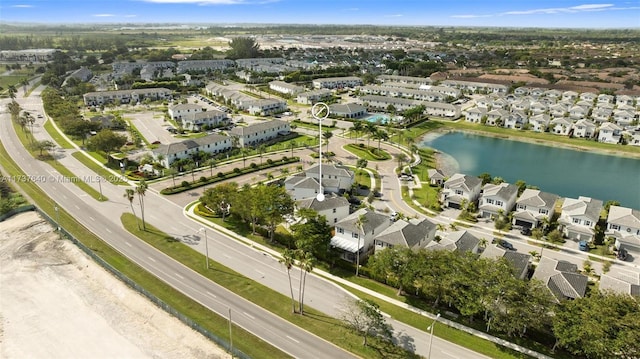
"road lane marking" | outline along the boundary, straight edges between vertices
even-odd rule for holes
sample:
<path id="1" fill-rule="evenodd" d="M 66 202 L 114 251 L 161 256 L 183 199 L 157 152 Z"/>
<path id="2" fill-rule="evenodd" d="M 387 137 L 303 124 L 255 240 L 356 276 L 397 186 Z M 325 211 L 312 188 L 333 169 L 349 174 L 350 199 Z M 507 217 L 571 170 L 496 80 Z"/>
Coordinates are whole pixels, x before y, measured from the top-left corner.
<path id="1" fill-rule="evenodd" d="M 113 233 L 110 229 L 105 227 L 105 230 L 109 233 Z"/>
<path id="2" fill-rule="evenodd" d="M 130 243 L 125 241 L 124 243 L 130 247 L 132 247 L 132 245 Z"/>
<path id="3" fill-rule="evenodd" d="M 95 219 L 93 217 L 89 216 L 88 218 L 93 222 L 95 222 Z"/>
<path id="4" fill-rule="evenodd" d="M 253 320 L 255 320 L 255 317 L 251 315 L 246 312 L 243 312 L 244 315 Z"/>
<path id="5" fill-rule="evenodd" d="M 176 277 L 177 277 L 184 280 L 185 278 L 181 275 L 177 273 L 174 273 Z"/>
<path id="6" fill-rule="evenodd" d="M 208 295 L 214 298 L 217 298 L 217 296 L 212 293 L 208 291 L 205 291 L 207 295 Z"/>
<path id="7" fill-rule="evenodd" d="M 255 271 L 264 277 L 266 275 L 264 273 L 256 269 L 254 269 Z"/>
<path id="8" fill-rule="evenodd" d="M 153 262 L 155 263 L 157 261 L 151 257 L 148 256 L 147 258 Z"/>
<path id="9" fill-rule="evenodd" d="M 294 342 L 299 344 L 300 342 L 297 340 L 288 335 L 286 335 L 287 338 Z"/>
<path id="10" fill-rule="evenodd" d="M 74 205 L 75 208 L 79 210 L 80 210 L 80 207 L 78 205 Z"/>

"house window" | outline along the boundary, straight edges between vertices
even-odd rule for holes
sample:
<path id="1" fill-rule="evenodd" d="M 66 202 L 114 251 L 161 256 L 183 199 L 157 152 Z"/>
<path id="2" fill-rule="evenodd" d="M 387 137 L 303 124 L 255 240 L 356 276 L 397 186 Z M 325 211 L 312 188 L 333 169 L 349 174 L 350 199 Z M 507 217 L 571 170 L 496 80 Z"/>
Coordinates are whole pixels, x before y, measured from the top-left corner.
<path id="1" fill-rule="evenodd" d="M 334 224 L 337 223 L 337 218 L 334 218 L 333 222 Z"/>
<path id="2" fill-rule="evenodd" d="M 338 227 L 337 231 L 339 232 L 337 233 L 344 234 L 344 229 L 340 227 Z"/>
<path id="3" fill-rule="evenodd" d="M 489 204 L 493 204 L 494 202 L 494 200 L 492 199 L 486 199 L 486 202 Z"/>
<path id="4" fill-rule="evenodd" d="M 463 191 L 459 190 L 455 190 L 455 194 L 459 195 L 463 195 Z"/>
<path id="5" fill-rule="evenodd" d="M 620 226 L 619 225 L 611 224 L 610 223 L 610 228 L 613 230 L 620 230 Z"/>
<path id="6" fill-rule="evenodd" d="M 521 204 L 518 204 L 517 207 L 519 209 L 526 210 L 526 206 Z"/>
<path id="7" fill-rule="evenodd" d="M 585 224 L 586 226 L 590 226 L 591 225 L 591 221 L 585 220 Z"/>
<path id="8" fill-rule="evenodd" d="M 333 208 L 332 212 L 335 213 L 337 212 L 337 209 L 335 208 Z"/>
<path id="9" fill-rule="evenodd" d="M 503 204 L 503 202 L 498 200 L 496 200 L 496 205 L 498 206 L 502 206 Z"/>
<path id="10" fill-rule="evenodd" d="M 353 232 L 352 235 L 353 238 L 358 238 L 359 237 L 358 233 Z"/>
<path id="11" fill-rule="evenodd" d="M 573 223 L 578 224 L 580 224 L 581 221 L 579 220 L 581 219 L 575 218 L 573 219 Z"/>
<path id="12" fill-rule="evenodd" d="M 539 213 L 542 214 L 548 214 L 548 210 L 546 209 L 539 209 Z"/>

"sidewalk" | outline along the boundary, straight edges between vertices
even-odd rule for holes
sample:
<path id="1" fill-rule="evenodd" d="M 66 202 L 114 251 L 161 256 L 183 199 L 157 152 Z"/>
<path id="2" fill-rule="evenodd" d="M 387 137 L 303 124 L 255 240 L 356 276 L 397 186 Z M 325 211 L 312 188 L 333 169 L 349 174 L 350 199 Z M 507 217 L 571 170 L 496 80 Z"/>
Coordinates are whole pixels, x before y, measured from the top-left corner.
<path id="1" fill-rule="evenodd" d="M 325 271 L 315 268 L 312 272 L 321 277 L 332 282 L 341 284 L 375 297 L 386 302 L 411 311 L 432 320 L 436 320 L 436 315 L 431 313 L 417 308 L 393 298 L 383 295 L 339 277 L 337 277 Z M 473 335 L 503 346 L 539 359 L 552 359 L 545 355 L 502 339 L 447 319 L 441 316 L 438 320 L 439 322 Z M 183 210 L 184 215 L 198 224 L 207 226 L 211 229 L 237 239 L 258 251 L 266 253 L 277 259 L 281 259 L 280 253 L 220 226 L 204 220 L 197 216 L 194 212 L 195 205 L 190 205 L 188 208 Z"/>

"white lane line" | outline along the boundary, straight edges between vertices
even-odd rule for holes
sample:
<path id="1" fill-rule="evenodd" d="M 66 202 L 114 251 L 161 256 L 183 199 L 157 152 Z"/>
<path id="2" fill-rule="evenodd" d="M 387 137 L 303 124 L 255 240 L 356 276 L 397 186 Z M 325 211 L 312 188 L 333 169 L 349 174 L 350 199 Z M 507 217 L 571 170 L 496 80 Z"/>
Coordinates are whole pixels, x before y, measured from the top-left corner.
<path id="1" fill-rule="evenodd" d="M 214 298 L 217 298 L 217 296 L 212 293 L 208 291 L 205 291 L 207 295 L 208 295 Z"/>
<path id="2" fill-rule="evenodd" d="M 256 269 L 254 269 L 256 272 L 263 276 L 264 276 L 266 275 L 262 272 Z"/>
<path id="3" fill-rule="evenodd" d="M 229 255 L 225 254 L 223 254 L 223 256 L 229 259 L 231 258 Z"/>
<path id="4" fill-rule="evenodd" d="M 453 358 L 457 357 L 456 356 L 450 353 L 444 351 L 440 351 L 441 353 Z"/>
<path id="5" fill-rule="evenodd" d="M 244 315 L 253 320 L 255 320 L 255 317 L 251 315 L 246 312 L 243 312 Z"/>
<path id="6" fill-rule="evenodd" d="M 78 205 L 74 205 L 75 208 L 79 210 L 80 210 L 80 207 Z"/>
<path id="7" fill-rule="evenodd" d="M 294 342 L 299 344 L 300 342 L 297 340 L 288 335 L 286 335 L 287 338 Z"/>
<path id="8" fill-rule="evenodd" d="M 132 245 L 130 243 L 125 241 L 124 243 L 130 247 L 132 247 Z"/>
<path id="9" fill-rule="evenodd" d="M 155 263 L 157 261 L 151 257 L 148 256 L 147 258 L 153 262 Z"/>
<path id="10" fill-rule="evenodd" d="M 110 229 L 106 228 L 104 229 L 109 233 L 113 233 Z"/>
<path id="11" fill-rule="evenodd" d="M 93 217 L 89 216 L 88 218 L 93 222 L 95 222 L 95 219 Z"/>
<path id="12" fill-rule="evenodd" d="M 177 273 L 175 273 L 175 276 L 181 279 L 184 279 L 184 277 Z"/>

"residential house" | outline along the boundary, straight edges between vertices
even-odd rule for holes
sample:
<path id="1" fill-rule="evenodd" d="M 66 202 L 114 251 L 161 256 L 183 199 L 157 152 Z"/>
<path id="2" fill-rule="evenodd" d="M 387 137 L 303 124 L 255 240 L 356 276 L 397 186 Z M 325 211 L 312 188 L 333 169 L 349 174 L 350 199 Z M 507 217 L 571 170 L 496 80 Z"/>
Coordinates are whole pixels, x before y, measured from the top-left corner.
<path id="1" fill-rule="evenodd" d="M 322 164 L 322 168 L 320 165 L 315 165 L 304 171 L 306 177 L 312 178 L 319 182 L 320 178 L 320 169 L 322 176 L 322 184 L 326 192 L 337 193 L 341 193 L 350 190 L 355 180 L 355 173 L 347 168 L 339 165 L 331 164 Z"/>
<path id="2" fill-rule="evenodd" d="M 359 118 L 364 116 L 368 113 L 364 106 L 354 103 L 348 103 L 346 104 L 333 104 L 329 105 L 329 109 L 330 115 L 337 117 L 344 118 Z"/>
<path id="3" fill-rule="evenodd" d="M 325 217 L 329 226 L 334 226 L 340 219 L 345 218 L 349 215 L 350 204 L 346 198 L 341 196 L 328 196 L 322 201 L 318 201 L 316 197 L 312 197 L 300 200 L 298 200 L 296 205 L 298 209 L 313 209 L 320 215 Z"/>
<path id="4" fill-rule="evenodd" d="M 588 109 L 578 105 L 576 105 L 569 108 L 569 118 L 573 119 L 574 120 L 579 120 L 583 119 L 587 116 L 588 112 Z"/>
<path id="5" fill-rule="evenodd" d="M 320 191 L 325 192 L 324 187 L 321 188 L 320 184 L 316 179 L 305 176 L 304 173 L 302 173 L 287 177 L 284 182 L 285 189 L 295 202 L 304 199 L 315 198 Z"/>
<path id="6" fill-rule="evenodd" d="M 120 90 L 112 91 L 107 91 L 89 92 L 83 95 L 83 99 L 86 106 L 100 106 L 108 103 L 123 104 L 135 104 L 145 99 L 154 100 L 166 100 L 171 99 L 172 91 L 165 88 L 149 88 L 145 89 Z"/>
<path id="7" fill-rule="evenodd" d="M 508 115 L 504 121 L 503 127 L 513 129 L 521 129 L 528 123 L 529 119 L 527 115 L 522 111 L 513 111 Z"/>
<path id="8" fill-rule="evenodd" d="M 555 202 L 558 200 L 559 196 L 549 193 L 527 188 L 523 192 L 516 201 L 516 210 L 513 216 L 513 224 L 519 226 L 530 228 L 534 228 L 539 227 L 542 222 L 546 220 L 551 220 L 555 212 Z"/>
<path id="9" fill-rule="evenodd" d="M 272 98 L 265 99 L 258 99 L 253 101 L 249 103 L 247 109 L 250 114 L 256 116 L 264 116 L 279 113 L 286 111 L 287 107 L 286 101 L 280 99 Z"/>
<path id="10" fill-rule="evenodd" d="M 93 75 L 92 71 L 85 67 L 82 67 L 72 72 L 64 81 L 61 87 L 65 87 L 68 83 L 70 79 L 74 79 L 81 82 L 88 82 L 93 76 Z"/>
<path id="11" fill-rule="evenodd" d="M 533 116 L 529 118 L 529 122 L 532 126 L 532 130 L 536 132 L 546 132 L 550 122 L 550 118 L 549 115 L 545 114 L 539 114 Z"/>
<path id="12" fill-rule="evenodd" d="M 491 106 L 492 109 L 497 109 L 508 110 L 509 108 L 509 103 L 503 98 L 497 98 L 492 101 Z"/>
<path id="13" fill-rule="evenodd" d="M 530 111 L 533 115 L 546 114 L 548 107 L 547 105 L 541 102 L 537 101 L 538 102 L 532 102 L 530 106 Z"/>
<path id="14" fill-rule="evenodd" d="M 542 257 L 533 275 L 532 279 L 536 279 L 541 281 L 545 284 L 552 294 L 557 302 L 568 300 L 581 298 L 585 295 L 588 282 L 588 276 L 578 273 L 577 265 L 563 260 L 557 260 L 547 257 Z"/>
<path id="15" fill-rule="evenodd" d="M 589 102 L 593 104 L 597 97 L 598 96 L 594 93 L 588 92 L 584 92 L 579 95 L 580 100 L 581 100 Z"/>
<path id="16" fill-rule="evenodd" d="M 176 143 L 166 144 L 162 144 L 151 152 L 154 159 L 168 169 L 173 162 L 183 159 L 191 158 L 198 153 L 203 152 L 213 155 L 227 151 L 232 148 L 232 141 L 230 137 L 216 134 L 212 134 L 204 137 L 190 139 Z"/>
<path id="17" fill-rule="evenodd" d="M 579 138 L 585 138 L 589 139 L 594 137 L 596 133 L 596 125 L 590 121 L 585 119 L 581 119 L 573 124 L 573 136 Z"/>
<path id="18" fill-rule="evenodd" d="M 603 208 L 603 201 L 581 196 L 577 199 L 569 198 L 565 198 L 562 207 L 560 216 L 558 220 L 562 232 L 564 236 L 575 241 L 583 241 L 592 242 L 595 237 L 595 228 L 600 218 L 600 214 Z"/>
<path id="19" fill-rule="evenodd" d="M 618 206 L 611 206 L 607 218 L 607 228 L 604 235 L 616 237 L 616 248 L 621 249 L 619 248 L 623 247 L 630 252 L 634 252 L 636 255 L 640 255 L 640 210 Z"/>
<path id="20" fill-rule="evenodd" d="M 544 92 L 544 96 L 550 99 L 554 99 L 553 100 L 554 103 L 558 101 L 562 96 L 563 92 L 555 89 L 549 89 Z"/>
<path id="21" fill-rule="evenodd" d="M 640 272 L 636 271 L 610 271 L 601 275 L 598 288 L 602 292 L 613 292 L 613 293 L 630 295 L 634 297 L 640 297 Z"/>
<path id="22" fill-rule="evenodd" d="M 565 101 L 573 103 L 574 102 L 580 97 L 577 96 L 579 96 L 577 92 L 573 91 L 566 91 L 562 93 L 562 101 Z"/>
<path id="23" fill-rule="evenodd" d="M 270 81 L 269 84 L 269 88 L 274 91 L 285 94 L 291 95 L 295 95 L 304 91 L 304 87 L 289 83 L 282 81 Z"/>
<path id="24" fill-rule="evenodd" d="M 613 95 L 603 94 L 598 94 L 596 102 L 598 103 L 602 103 L 613 104 L 615 99 Z"/>
<path id="25" fill-rule="evenodd" d="M 580 100 L 575 103 L 575 106 L 579 106 L 588 111 L 593 108 L 593 101 L 588 101 Z"/>
<path id="26" fill-rule="evenodd" d="M 359 100 L 362 105 L 368 108 L 373 109 L 384 111 L 391 105 L 399 112 L 407 110 L 418 106 L 423 104 L 423 102 L 416 100 L 394 97 L 390 97 L 375 95 L 367 95 L 359 97 Z"/>
<path id="27" fill-rule="evenodd" d="M 608 122 L 612 115 L 614 110 L 606 108 L 598 107 L 594 109 L 593 110 L 591 116 L 592 120 L 598 123 L 603 123 Z"/>
<path id="28" fill-rule="evenodd" d="M 445 237 L 438 242 L 434 241 L 429 242 L 424 249 L 431 250 L 441 250 L 456 251 L 461 253 L 470 252 L 476 254 L 479 252 L 479 248 L 480 240 L 468 231 L 464 230 L 459 230 L 461 231 L 447 232 L 446 233 Z"/>
<path id="29" fill-rule="evenodd" d="M 632 125 L 636 118 L 635 114 L 633 112 L 626 110 L 614 110 L 613 115 L 613 121 L 619 126 L 623 128 L 625 128 Z"/>
<path id="30" fill-rule="evenodd" d="M 622 136 L 622 128 L 615 124 L 610 122 L 606 122 L 599 127 L 598 141 L 600 142 L 618 144 Z"/>
<path id="31" fill-rule="evenodd" d="M 454 119 L 460 118 L 461 111 L 459 106 L 447 103 L 431 102 L 426 101 L 419 103 L 425 107 L 424 113 L 428 115 L 439 117 L 444 117 Z"/>
<path id="32" fill-rule="evenodd" d="M 506 216 L 513 210 L 518 192 L 518 186 L 504 182 L 503 183 L 497 184 L 488 183 L 484 185 L 480 196 L 478 208 L 481 216 L 485 218 L 496 217 L 501 213 Z"/>
<path id="33" fill-rule="evenodd" d="M 486 123 L 488 125 L 501 127 L 502 126 L 509 115 L 509 112 L 505 110 L 499 109 L 494 109 L 488 112 L 487 111 L 486 118 L 487 118 Z"/>
<path id="34" fill-rule="evenodd" d="M 423 248 L 435 238 L 436 226 L 435 224 L 426 219 L 408 219 L 410 220 L 399 219 L 376 236 L 374 240 L 374 246 L 376 252 L 383 249 L 397 247 L 414 249 L 415 250 Z"/>
<path id="35" fill-rule="evenodd" d="M 521 111 L 526 112 L 530 109 L 531 101 L 528 99 L 520 99 L 516 101 L 514 101 L 511 105 L 511 111 Z"/>
<path id="36" fill-rule="evenodd" d="M 321 88 L 332 89 L 353 88 L 363 85 L 363 82 L 361 78 L 352 76 L 348 76 L 346 77 L 342 77 L 322 78 L 314 79 L 312 82 L 314 88 L 319 89 Z"/>
<path id="37" fill-rule="evenodd" d="M 466 112 L 466 116 L 465 119 L 467 122 L 476 123 L 481 123 L 482 119 L 487 113 L 487 109 L 482 107 L 473 107 Z"/>
<path id="38" fill-rule="evenodd" d="M 362 208 L 335 223 L 335 233 L 330 242 L 330 246 L 340 252 L 340 258 L 350 262 L 363 261 L 374 249 L 374 239 L 393 223 L 388 216 L 375 212 L 366 208 Z"/>
<path id="39" fill-rule="evenodd" d="M 637 129 L 628 130 L 627 133 L 628 135 L 627 140 L 627 144 L 630 145 L 636 146 L 640 146 L 640 128 L 635 128 Z"/>
<path id="40" fill-rule="evenodd" d="M 526 279 L 530 268 L 531 256 L 532 255 L 504 249 L 496 245 L 489 245 L 480 253 L 480 258 L 484 258 L 488 259 L 497 260 L 503 259 L 510 263 L 512 267 L 514 276 L 519 279 L 523 280 Z"/>
<path id="41" fill-rule="evenodd" d="M 568 112 L 568 107 L 565 105 L 561 103 L 557 103 L 550 106 L 549 107 L 549 114 L 553 117 L 564 117 Z"/>
<path id="42" fill-rule="evenodd" d="M 429 181 L 430 185 L 435 186 L 441 186 L 444 184 L 446 176 L 444 174 L 441 170 L 437 169 L 428 169 L 427 172 L 429 179 Z"/>
<path id="43" fill-rule="evenodd" d="M 616 96 L 616 100 L 615 102 L 617 106 L 623 105 L 632 106 L 634 105 L 634 99 L 632 96 L 626 95 L 618 95 Z"/>
<path id="44" fill-rule="evenodd" d="M 332 96 L 331 90 L 325 89 L 319 89 L 317 90 L 309 91 L 307 92 L 299 93 L 296 98 L 296 102 L 307 105 L 312 105 L 318 102 L 329 100 Z"/>
<path id="45" fill-rule="evenodd" d="M 389 75 L 380 75 L 376 77 L 376 80 L 383 83 L 394 82 L 402 83 L 406 84 L 429 85 L 433 82 L 430 78 L 416 77 L 409 76 Z"/>
<path id="46" fill-rule="evenodd" d="M 222 111 L 213 109 L 215 110 L 202 111 L 193 113 L 186 113 L 181 116 L 180 117 L 182 128 L 193 131 L 200 131 L 204 125 L 215 127 L 227 124 L 229 120 L 226 113 Z"/>
<path id="47" fill-rule="evenodd" d="M 221 71 L 234 66 L 235 62 L 232 60 L 224 59 L 219 60 L 191 60 L 179 61 L 177 65 L 177 73 L 200 72 L 214 71 L 218 70 Z"/>
<path id="48" fill-rule="evenodd" d="M 180 104 L 169 106 L 168 113 L 171 119 L 175 121 L 180 121 L 183 115 L 190 113 L 194 113 L 201 112 L 205 110 L 201 105 L 195 104 L 188 103 L 184 104 Z"/>
<path id="49" fill-rule="evenodd" d="M 478 177 L 457 173 L 453 175 L 444 183 L 444 187 L 441 193 L 441 201 L 444 207 L 459 209 L 461 209 L 464 203 L 475 203 L 480 193 L 482 182 Z"/>
<path id="50" fill-rule="evenodd" d="M 558 117 L 551 120 L 550 125 L 550 132 L 556 134 L 561 135 L 568 136 L 572 128 L 572 121 L 571 121 L 567 118 L 562 117 Z"/>
<path id="51" fill-rule="evenodd" d="M 280 136 L 290 134 L 290 125 L 288 122 L 277 120 L 271 120 L 262 122 L 255 123 L 248 126 L 239 126 L 235 127 L 230 131 L 230 135 L 238 139 L 238 145 L 241 147 L 256 146 L 264 142 L 273 140 Z"/>
<path id="52" fill-rule="evenodd" d="M 477 99 L 476 100 L 476 106 L 480 108 L 489 109 L 491 108 L 492 100 L 492 99 L 486 96 L 484 96 Z"/>

